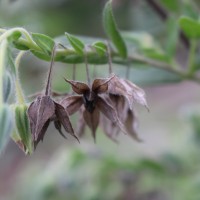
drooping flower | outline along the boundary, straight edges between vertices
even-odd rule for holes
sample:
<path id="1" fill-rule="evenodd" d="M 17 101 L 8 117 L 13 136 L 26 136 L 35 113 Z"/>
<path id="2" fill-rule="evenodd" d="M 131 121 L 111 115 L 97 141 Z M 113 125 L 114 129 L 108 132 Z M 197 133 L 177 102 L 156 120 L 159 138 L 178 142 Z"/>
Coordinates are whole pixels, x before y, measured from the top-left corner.
<path id="1" fill-rule="evenodd" d="M 55 121 L 54 122 L 55 127 L 63 137 L 65 137 L 62 131 L 61 127 L 63 126 L 66 132 L 67 132 L 77 139 L 79 141 L 77 137 L 74 133 L 74 132 L 73 128 L 69 119 L 68 113 L 66 111 L 63 107 L 63 106 L 56 102 L 51 98 L 51 82 L 52 68 L 54 59 L 55 47 L 54 48 L 52 54 L 52 58 L 50 67 L 47 80 L 45 92 L 44 94 L 37 96 L 37 98 L 30 105 L 27 111 L 28 116 L 30 124 L 31 131 L 35 149 L 39 142 L 43 140 L 44 136 L 51 121 Z"/>
<path id="2" fill-rule="evenodd" d="M 120 78 L 116 76 L 114 76 L 114 78 L 110 81 L 108 89 L 108 93 L 110 94 L 124 96 L 127 100 L 129 104 L 130 109 L 132 109 L 134 102 L 136 102 L 144 106 L 149 110 L 148 107 L 146 99 L 146 96 L 144 90 L 140 88 L 136 85 L 130 81 L 129 80 Z"/>
<path id="3" fill-rule="evenodd" d="M 101 113 L 109 120 L 123 131 L 123 126 L 120 121 L 118 117 L 117 113 L 114 107 L 108 102 L 103 94 L 105 94 L 108 90 L 108 88 L 109 82 L 115 77 L 113 76 L 110 78 L 95 79 L 92 84 L 92 86 L 90 86 L 84 83 L 76 81 L 64 79 L 72 86 L 72 90 L 78 95 L 67 97 L 61 101 L 61 105 L 66 108 L 67 112 L 68 110 L 69 115 L 73 114 L 78 111 L 81 107 L 83 104 L 84 106 L 84 110 L 83 108 L 82 115 L 83 117 L 85 122 L 89 127 L 91 129 L 94 140 L 95 140 L 96 134 L 96 130 L 99 124 L 100 117 L 100 113 Z"/>

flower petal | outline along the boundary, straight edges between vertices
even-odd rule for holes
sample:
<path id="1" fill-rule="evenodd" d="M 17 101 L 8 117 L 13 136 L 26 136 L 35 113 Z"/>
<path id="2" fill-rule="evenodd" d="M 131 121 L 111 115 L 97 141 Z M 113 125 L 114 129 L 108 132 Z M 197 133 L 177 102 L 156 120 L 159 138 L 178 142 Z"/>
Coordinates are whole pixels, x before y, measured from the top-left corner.
<path id="1" fill-rule="evenodd" d="M 66 131 L 67 132 L 77 139 L 80 144 L 78 137 L 74 134 L 74 132 L 73 128 L 69 119 L 68 113 L 66 111 L 63 106 L 55 102 L 54 101 L 55 105 L 55 113 L 58 120 L 63 126 Z"/>
<path id="2" fill-rule="evenodd" d="M 55 128 L 57 129 L 60 134 L 60 135 L 66 139 L 68 138 L 63 134 L 62 130 L 62 126 L 60 121 L 56 120 L 55 119 L 54 124 Z"/>
<path id="3" fill-rule="evenodd" d="M 32 102 L 27 111 L 28 116 L 29 118 L 31 130 L 33 137 L 34 141 L 36 141 L 40 135 L 41 134 L 43 135 L 44 133 L 42 132 L 43 128 L 49 119 L 52 118 L 55 112 L 55 108 L 53 100 L 48 96 L 40 96 L 42 97 L 38 97 L 34 102 Z"/>
<path id="4" fill-rule="evenodd" d="M 82 82 L 75 81 L 66 79 L 64 78 L 65 81 L 69 83 L 72 87 L 72 89 L 75 93 L 80 94 L 84 94 L 88 92 L 89 90 L 90 92 L 90 89 L 88 85 Z"/>
<path id="5" fill-rule="evenodd" d="M 146 100 L 146 96 L 144 90 L 140 88 L 136 85 L 130 81 L 128 80 L 123 80 L 124 84 L 126 85 L 128 89 L 126 90 L 132 95 L 134 100 L 138 103 L 144 106 L 149 110 Z"/>
<path id="6" fill-rule="evenodd" d="M 79 137 L 82 137 L 80 136 L 84 135 L 85 131 L 86 123 L 83 117 L 83 113 L 85 109 L 83 106 L 82 106 L 80 110 L 79 111 L 79 115 L 78 113 L 79 118 L 78 119 L 76 132 Z"/>
<path id="7" fill-rule="evenodd" d="M 85 121 L 89 127 L 91 129 L 94 140 L 95 142 L 96 138 L 96 130 L 98 126 L 99 122 L 99 118 L 100 114 L 98 110 L 99 109 L 96 109 L 91 113 L 86 110 L 84 110 L 83 115 Z"/>
<path id="8" fill-rule="evenodd" d="M 92 87 L 92 91 L 97 94 L 99 94 L 107 92 L 108 88 L 108 85 L 111 80 L 112 79 L 113 79 L 115 75 L 113 75 L 113 76 L 109 78 L 95 79 L 93 82 Z"/>
<path id="9" fill-rule="evenodd" d="M 101 112 L 115 125 L 119 127 L 123 133 L 124 132 L 126 134 L 127 134 L 125 130 L 123 125 L 119 119 L 116 111 L 113 107 L 102 98 L 100 97 L 98 97 L 97 103 L 96 105 L 100 111 Z"/>
<path id="10" fill-rule="evenodd" d="M 81 96 L 69 96 L 65 98 L 59 103 L 67 110 L 67 111 L 69 115 L 71 115 L 78 111 L 82 105 L 83 103 L 83 97 Z"/>
<path id="11" fill-rule="evenodd" d="M 130 110 L 129 108 L 127 117 L 125 121 L 126 122 L 124 122 L 127 133 L 134 139 L 139 142 L 142 142 L 142 140 L 138 137 L 137 132 L 136 130 L 138 125 L 136 117 L 133 111 L 134 110 Z"/>

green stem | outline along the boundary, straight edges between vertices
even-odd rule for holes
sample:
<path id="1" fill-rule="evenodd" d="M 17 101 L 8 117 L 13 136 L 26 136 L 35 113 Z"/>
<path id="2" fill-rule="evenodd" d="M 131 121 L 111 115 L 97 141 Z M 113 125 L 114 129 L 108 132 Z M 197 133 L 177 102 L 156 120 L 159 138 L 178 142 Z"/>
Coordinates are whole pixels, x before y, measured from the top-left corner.
<path id="1" fill-rule="evenodd" d="M 5 62 L 7 47 L 7 40 L 4 40 L 0 45 L 0 105 L 4 103 L 3 96 L 4 96 L 3 91 L 3 76 L 4 72 Z"/>
<path id="2" fill-rule="evenodd" d="M 6 39 L 16 31 L 18 31 L 22 33 L 25 37 L 28 45 L 26 45 L 33 48 L 31 49 L 40 50 L 41 50 L 37 45 L 32 39 L 31 36 L 28 31 L 27 31 L 23 28 L 17 27 L 19 28 L 14 28 L 6 31 L 2 33 L 4 34 L 0 35 L 0 43 L 4 40 Z M 23 39 L 18 39 L 22 41 L 20 42 L 25 42 L 25 40 Z M 4 30 L 2 29 L 1 29 L 2 31 Z"/>
<path id="3" fill-rule="evenodd" d="M 197 45 L 197 42 L 194 38 L 192 41 L 191 39 L 190 46 L 189 54 L 188 65 L 188 74 L 193 75 L 195 71 L 195 67 L 194 62 L 196 49 Z"/>
<path id="4" fill-rule="evenodd" d="M 15 86 L 16 94 L 17 102 L 20 104 L 25 104 L 26 101 L 25 100 L 24 94 L 20 83 L 19 74 L 19 67 L 22 56 L 26 53 L 25 51 L 21 51 L 18 55 L 15 60 L 16 75 L 15 82 Z"/>

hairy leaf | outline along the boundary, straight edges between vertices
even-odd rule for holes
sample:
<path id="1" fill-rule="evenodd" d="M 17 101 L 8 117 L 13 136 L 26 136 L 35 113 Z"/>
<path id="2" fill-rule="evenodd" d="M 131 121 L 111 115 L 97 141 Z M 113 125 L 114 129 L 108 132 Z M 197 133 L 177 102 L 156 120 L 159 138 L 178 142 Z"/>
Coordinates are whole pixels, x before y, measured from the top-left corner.
<path id="1" fill-rule="evenodd" d="M 51 53 L 55 44 L 54 40 L 50 37 L 46 35 L 37 33 L 32 33 L 32 37 L 36 44 L 42 49 L 45 54 L 50 55 L 51 55 Z"/>
<path id="2" fill-rule="evenodd" d="M 77 53 L 83 55 L 84 53 L 84 48 L 85 46 L 83 42 L 76 37 L 71 35 L 67 33 L 64 34 L 67 36 L 67 37 L 70 43 Z"/>

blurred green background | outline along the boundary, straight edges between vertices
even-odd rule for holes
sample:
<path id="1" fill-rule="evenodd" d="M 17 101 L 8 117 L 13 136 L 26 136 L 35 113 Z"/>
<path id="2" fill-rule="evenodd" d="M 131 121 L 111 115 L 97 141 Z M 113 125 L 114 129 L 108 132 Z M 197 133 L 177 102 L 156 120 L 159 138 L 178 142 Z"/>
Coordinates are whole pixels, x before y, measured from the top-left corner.
<path id="1" fill-rule="evenodd" d="M 173 77 L 167 78 L 161 74 L 155 76 L 154 71 L 146 74 L 144 69 L 138 76 L 136 72 L 138 67 L 136 63 L 131 69 L 129 78 L 140 86 L 144 85 L 150 110 L 150 114 L 140 106 L 135 107 L 140 121 L 139 133 L 144 142 L 139 144 L 126 135 L 121 134 L 119 138 L 120 143 L 118 145 L 109 140 L 99 127 L 97 134 L 97 143 L 94 144 L 89 129 L 79 145 L 73 138 L 65 140 L 50 127 L 45 137 L 44 142 L 39 144 L 34 154 L 30 156 L 25 156 L 11 140 L 0 159 L 0 200 L 23 200 L 27 199 L 40 200 L 62 200 L 66 199 L 73 200 L 177 200 L 200 200 L 200 128 L 199 124 L 200 118 L 200 101 L 199 85 L 187 81 L 174 83 Z M 63 35 L 65 31 L 78 35 L 97 37 L 105 37 L 102 25 L 102 10 L 106 1 L 101 0 L 0 0 L 0 27 L 12 27 L 21 26 L 32 32 L 44 33 L 52 37 Z M 121 30 L 148 33 L 153 35 L 163 48 L 167 48 L 166 38 L 171 29 L 168 26 L 168 20 L 164 22 L 146 0 L 114 0 L 113 7 L 116 19 Z M 45 81 L 45 77 L 49 64 L 28 54 L 22 61 L 20 73 L 24 90 L 27 95 L 41 90 Z M 180 15 L 185 14 L 194 18 L 198 18 L 198 11 L 199 1 L 175 0 L 159 0 L 160 4 L 169 15 L 170 20 L 177 20 Z M 72 73 L 70 65 L 56 63 L 54 73 L 53 88 L 58 91 L 69 91 L 69 87 L 65 83 L 62 77 L 71 78 Z M 187 50 L 183 45 L 178 44 L 179 51 L 176 57 L 185 65 Z M 114 71 L 122 76 L 126 75 L 126 69 L 118 65 L 114 65 Z M 77 79 L 84 80 L 82 66 L 77 66 Z M 99 73 L 104 73 L 108 66 L 96 66 Z M 76 115 L 73 122 L 76 127 Z M 95 66 L 90 66 L 91 73 Z"/>

